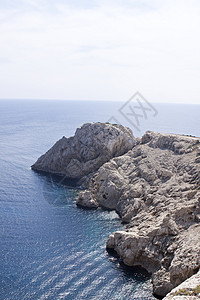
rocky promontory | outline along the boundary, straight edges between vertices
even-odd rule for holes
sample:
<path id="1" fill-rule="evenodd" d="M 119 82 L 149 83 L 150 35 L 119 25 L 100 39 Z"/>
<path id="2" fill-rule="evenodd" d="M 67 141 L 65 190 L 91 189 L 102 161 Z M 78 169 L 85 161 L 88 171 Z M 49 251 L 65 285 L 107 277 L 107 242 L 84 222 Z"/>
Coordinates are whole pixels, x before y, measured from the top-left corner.
<path id="1" fill-rule="evenodd" d="M 129 128 L 119 125 L 112 125 L 108 123 L 87 123 L 77 129 L 74 136 L 69 138 L 63 137 L 48 151 L 37 160 L 35 164 L 32 165 L 32 169 L 38 171 L 42 171 L 64 176 L 67 178 L 79 180 L 86 176 L 85 179 L 94 172 L 98 170 L 100 166 L 101 166 L 112 158 L 123 154 L 132 149 L 136 142 L 132 132 Z"/>
<path id="2" fill-rule="evenodd" d="M 88 123 L 76 131 L 75 137 L 58 141 L 54 146 L 33 165 L 33 169 L 62 174 L 70 178 L 84 178 L 84 182 L 87 182 L 87 189 L 80 192 L 77 201 L 77 205 L 92 208 L 102 207 L 111 210 L 115 210 L 127 225 L 124 231 L 113 232 L 107 241 L 106 249 L 114 249 L 126 265 L 133 266 L 141 266 L 152 274 L 153 291 L 155 295 L 164 296 L 177 286 L 199 271 L 200 265 L 200 139 L 188 136 L 148 132 L 140 139 L 135 139 L 130 130 L 122 126 L 99 123 Z"/>

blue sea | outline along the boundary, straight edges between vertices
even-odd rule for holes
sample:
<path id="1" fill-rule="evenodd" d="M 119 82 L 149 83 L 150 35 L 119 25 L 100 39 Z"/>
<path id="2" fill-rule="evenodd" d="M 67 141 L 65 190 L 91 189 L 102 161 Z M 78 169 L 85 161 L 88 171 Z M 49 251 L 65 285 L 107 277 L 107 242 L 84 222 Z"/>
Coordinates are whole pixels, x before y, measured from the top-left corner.
<path id="1" fill-rule="evenodd" d="M 78 191 L 75 187 L 71 187 L 57 178 L 36 173 L 29 167 L 59 139 L 63 136 L 72 136 L 77 128 L 86 122 L 98 121 L 105 122 L 112 119 L 131 127 L 135 136 L 140 136 L 147 130 L 170 133 L 176 133 L 200 136 L 200 105 L 153 104 L 154 110 L 138 111 L 136 117 L 132 114 L 127 114 L 128 118 L 119 111 L 124 103 L 116 102 L 74 101 L 65 101 L 1 100 L 0 105 L 0 300 L 45 299 L 154 299 L 150 279 L 145 273 L 138 269 L 126 268 L 118 258 L 107 253 L 105 246 L 108 236 L 114 231 L 124 229 L 117 214 L 101 210 L 86 210 L 76 207 L 75 200 Z"/>

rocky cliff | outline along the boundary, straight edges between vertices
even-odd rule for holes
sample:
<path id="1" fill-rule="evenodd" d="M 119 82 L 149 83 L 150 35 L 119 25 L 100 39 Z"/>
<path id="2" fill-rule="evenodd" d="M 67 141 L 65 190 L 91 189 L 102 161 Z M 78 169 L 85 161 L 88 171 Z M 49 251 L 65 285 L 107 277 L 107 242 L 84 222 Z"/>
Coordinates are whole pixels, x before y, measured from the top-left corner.
<path id="1" fill-rule="evenodd" d="M 91 180 L 89 189 L 80 193 L 77 203 L 84 206 L 99 207 L 116 210 L 124 222 L 128 223 L 126 231 L 112 233 L 107 242 L 107 248 L 113 248 L 120 256 L 124 263 L 130 266 L 139 265 L 152 273 L 153 290 L 156 295 L 164 296 L 173 288 L 198 271 L 200 264 L 200 146 L 200 139 L 184 136 L 147 132 L 134 148 L 121 157 L 114 158 L 100 167 Z"/>
<path id="2" fill-rule="evenodd" d="M 153 291 L 156 295 L 164 296 L 199 270 L 200 266 L 200 139 L 192 137 L 170 134 L 163 134 L 148 132 L 140 139 L 135 139 L 131 131 L 123 126 L 100 123 L 88 123 L 77 129 L 74 137 L 68 138 L 64 137 L 60 140 L 31 167 L 35 170 L 44 171 L 61 175 L 84 182 L 88 190 L 81 191 L 77 199 L 77 205 L 92 208 L 102 207 L 111 210 L 115 210 L 121 217 L 123 222 L 128 224 L 125 231 L 114 232 L 108 239 L 106 247 L 117 252 L 125 264 L 131 266 L 140 265 L 152 274 Z"/>
<path id="3" fill-rule="evenodd" d="M 112 125 L 108 123 L 86 123 L 75 131 L 75 136 L 68 138 L 64 137 L 57 142 L 54 146 L 37 160 L 35 164 L 32 165 L 32 170 L 43 171 L 60 175 L 63 175 L 68 178 L 73 179 L 79 179 L 98 170 L 100 166 L 101 166 L 115 156 L 119 156 L 125 153 L 135 145 L 136 141 L 130 129 L 120 125 Z"/>

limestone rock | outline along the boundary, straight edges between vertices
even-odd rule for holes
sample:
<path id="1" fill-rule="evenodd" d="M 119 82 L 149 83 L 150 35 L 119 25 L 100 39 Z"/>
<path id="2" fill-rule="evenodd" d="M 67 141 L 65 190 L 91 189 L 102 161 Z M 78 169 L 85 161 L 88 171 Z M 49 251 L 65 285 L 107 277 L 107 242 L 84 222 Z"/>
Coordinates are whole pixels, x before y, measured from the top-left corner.
<path id="1" fill-rule="evenodd" d="M 166 296 L 163 300 L 174 300 L 178 299 L 182 300 L 186 299 L 191 300 L 196 299 L 196 300 L 200 298 L 200 271 L 199 269 L 198 273 L 192 276 L 179 285 L 175 288 L 169 293 Z"/>
<path id="2" fill-rule="evenodd" d="M 140 139 L 134 139 L 131 131 L 123 126 L 99 123 L 87 123 L 77 130 L 74 137 L 68 138 L 64 137 L 58 142 L 31 167 L 34 169 L 59 174 L 71 178 L 79 179 L 88 189 L 80 192 L 77 201 L 77 205 L 92 208 L 103 207 L 110 210 L 115 210 L 120 216 L 123 222 L 128 223 L 125 231 L 116 231 L 108 238 L 106 247 L 115 250 L 126 264 L 130 266 L 140 265 L 152 274 L 153 292 L 157 295 L 162 297 L 186 280 L 198 271 L 200 267 L 200 147 L 200 139 L 181 135 L 148 132 Z"/>
<path id="3" fill-rule="evenodd" d="M 38 171 L 43 171 L 62 175 L 74 179 L 79 179 L 97 170 L 102 165 L 113 157 L 119 156 L 125 153 L 132 148 L 136 143 L 136 139 L 134 138 L 131 130 L 121 125 L 112 125 L 108 123 L 87 123 L 77 129 L 74 137 L 68 138 L 64 137 L 57 142 L 53 147 L 38 159 L 36 163 L 31 168 Z"/>
<path id="4" fill-rule="evenodd" d="M 141 139 L 134 148 L 122 156 L 114 158 L 101 166 L 90 181 L 89 189 L 93 198 L 99 206 L 109 209 L 114 209 L 121 217 L 123 222 L 128 223 L 126 231 L 113 233 L 107 241 L 107 248 L 113 248 L 120 256 L 124 263 L 130 266 L 139 265 L 143 267 L 152 274 L 153 289 L 154 293 L 160 296 L 164 296 L 173 288 L 194 274 L 200 266 L 200 166 L 196 161 L 199 151 L 200 140 L 196 138 L 185 136 L 147 132 Z"/>
<path id="5" fill-rule="evenodd" d="M 200 267 L 200 224 L 194 224 L 189 227 L 188 230 L 181 232 L 177 241 L 175 244 L 176 245 L 172 244 L 171 248 L 174 248 L 174 256 L 169 269 L 170 275 L 170 280 L 175 287 L 194 274 Z"/>
<path id="6" fill-rule="evenodd" d="M 114 234 L 111 234 L 107 240 L 106 244 L 106 248 L 109 249 L 113 249 L 115 244 L 114 239 Z"/>
<path id="7" fill-rule="evenodd" d="M 161 268 L 161 269 L 154 273 L 152 277 L 153 283 L 153 290 L 154 294 L 161 296 L 165 296 L 168 292 L 172 290 L 173 286 L 171 282 L 170 281 L 170 277 L 169 273 L 165 268 Z"/>
<path id="8" fill-rule="evenodd" d="M 80 192 L 78 197 L 76 201 L 76 203 L 79 207 L 80 206 L 88 208 L 96 208 L 98 207 L 98 203 L 93 199 L 91 193 L 88 191 L 82 192 L 84 191 Z"/>

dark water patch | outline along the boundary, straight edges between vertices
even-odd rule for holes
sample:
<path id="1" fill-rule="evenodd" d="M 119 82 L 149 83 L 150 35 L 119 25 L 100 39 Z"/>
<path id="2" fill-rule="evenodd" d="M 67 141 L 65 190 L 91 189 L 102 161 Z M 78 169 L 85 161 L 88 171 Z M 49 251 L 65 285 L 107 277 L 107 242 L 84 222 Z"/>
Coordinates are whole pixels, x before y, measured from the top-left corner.
<path id="1" fill-rule="evenodd" d="M 106 251 L 107 251 L 109 260 L 118 265 L 124 273 L 125 274 L 128 276 L 133 276 L 140 281 L 143 280 L 149 280 L 151 277 L 151 273 L 150 273 L 144 268 L 138 265 L 136 266 L 127 266 L 127 265 L 123 263 L 122 259 L 120 259 L 120 257 L 114 249 L 111 249 L 107 248 Z"/>
<path id="2" fill-rule="evenodd" d="M 37 170 L 33 168 L 32 167 L 33 172 L 34 172 L 41 176 L 41 177 L 45 177 L 47 180 L 59 185 L 62 184 L 66 186 L 64 187 L 71 188 L 76 188 L 78 189 L 79 187 L 78 183 L 80 179 L 76 178 L 70 178 L 63 175 L 58 174 L 45 171 Z"/>

